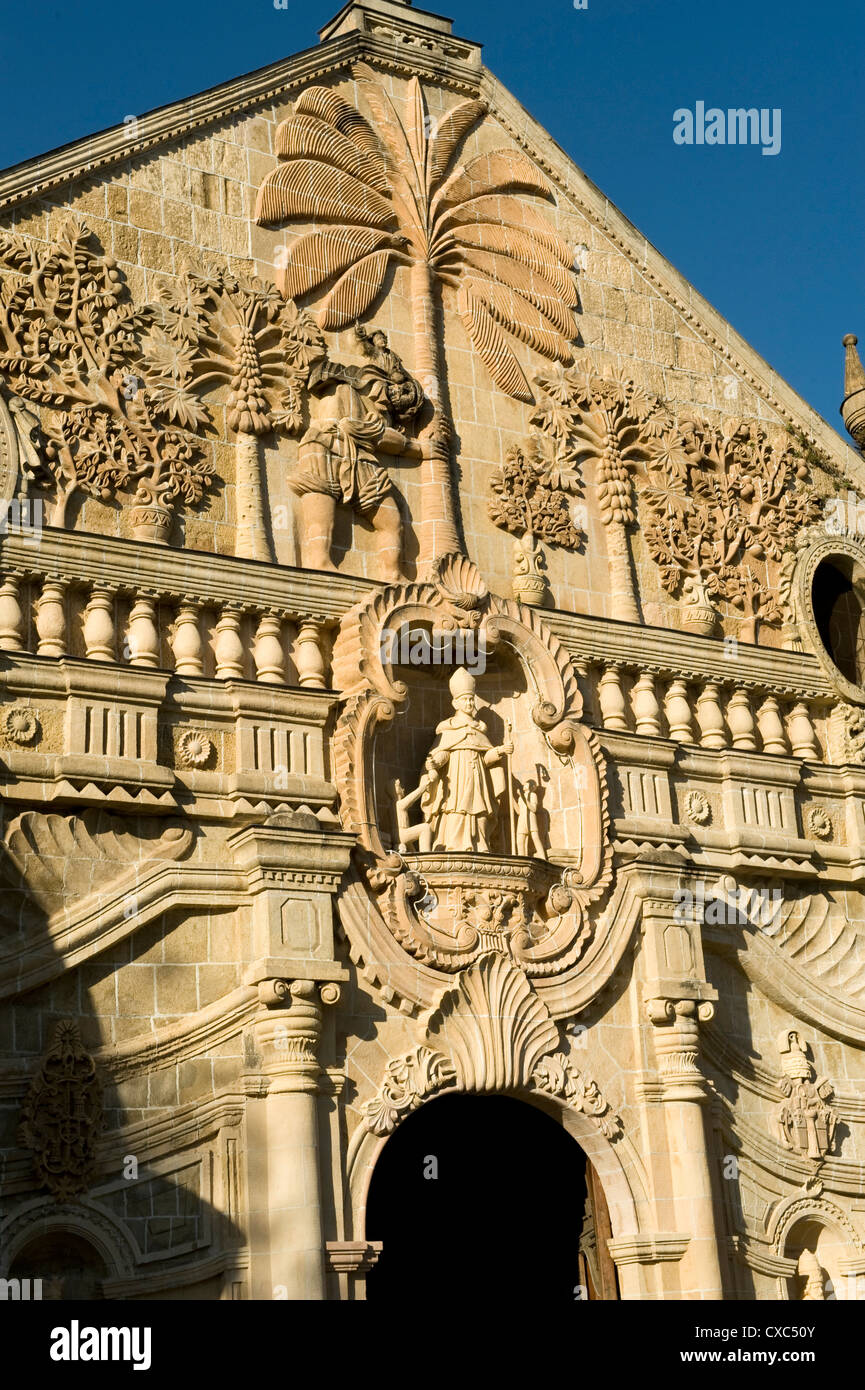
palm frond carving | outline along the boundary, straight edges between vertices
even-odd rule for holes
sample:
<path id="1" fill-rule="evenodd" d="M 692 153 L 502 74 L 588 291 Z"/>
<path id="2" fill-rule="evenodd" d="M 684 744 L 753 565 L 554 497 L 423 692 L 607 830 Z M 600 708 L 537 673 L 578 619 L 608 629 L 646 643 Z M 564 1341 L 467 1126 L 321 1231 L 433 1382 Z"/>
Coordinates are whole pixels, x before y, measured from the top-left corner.
<path id="1" fill-rule="evenodd" d="M 309 219 L 317 226 L 293 242 L 281 280 L 282 291 L 291 298 L 322 295 L 317 315 L 323 329 L 338 330 L 365 316 L 385 289 L 391 268 L 409 266 L 416 327 L 416 371 L 437 412 L 428 434 L 439 443 L 430 467 L 446 490 L 445 516 L 421 518 L 421 543 L 427 559 L 459 547 L 445 456 L 452 429 L 444 414 L 441 336 L 441 287 L 452 289 L 465 330 L 497 386 L 513 397 L 531 403 L 533 394 L 512 343 L 515 338 L 551 361 L 571 363 L 577 302 L 570 247 L 553 229 L 537 199 L 553 202 L 553 188 L 526 153 L 506 147 L 460 162 L 462 143 L 487 110 L 480 100 L 462 100 L 435 123 L 429 117 L 422 85 L 412 78 L 400 110 L 365 63 L 354 68 L 369 119 L 336 92 L 317 86 L 304 92 L 276 133 L 280 165 L 267 175 L 259 191 L 255 220 L 266 226 Z"/>

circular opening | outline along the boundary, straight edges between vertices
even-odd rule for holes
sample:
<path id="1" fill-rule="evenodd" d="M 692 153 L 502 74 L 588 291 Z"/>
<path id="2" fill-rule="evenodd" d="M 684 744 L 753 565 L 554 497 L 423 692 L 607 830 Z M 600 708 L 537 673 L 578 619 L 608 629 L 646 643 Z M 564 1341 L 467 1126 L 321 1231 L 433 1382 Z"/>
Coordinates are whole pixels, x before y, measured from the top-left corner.
<path id="1" fill-rule="evenodd" d="M 865 570 L 851 557 L 837 556 L 820 562 L 814 575 L 812 590 L 812 602 L 815 621 L 824 648 L 841 675 L 854 686 L 865 686 Z"/>

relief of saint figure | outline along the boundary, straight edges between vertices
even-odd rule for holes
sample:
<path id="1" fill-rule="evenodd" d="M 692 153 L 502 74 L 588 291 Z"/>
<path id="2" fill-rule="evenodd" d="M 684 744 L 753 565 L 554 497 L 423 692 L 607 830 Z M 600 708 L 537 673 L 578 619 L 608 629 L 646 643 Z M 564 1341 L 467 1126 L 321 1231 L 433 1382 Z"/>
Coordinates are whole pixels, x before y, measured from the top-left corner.
<path id="1" fill-rule="evenodd" d="M 419 788 L 422 814 L 432 833 L 433 850 L 489 852 L 507 789 L 507 777 L 503 762 L 514 753 L 511 742 L 495 747 L 489 738 L 484 721 L 478 716 L 475 678 L 465 669 L 460 667 L 449 681 L 455 714 L 436 728 L 437 739 L 427 758 L 426 769 Z"/>
<path id="2" fill-rule="evenodd" d="M 358 367 L 323 358 L 312 367 L 308 382 L 311 422 L 299 445 L 297 470 L 288 482 L 299 501 L 302 566 L 313 569 L 334 570 L 331 549 L 337 502 L 351 507 L 370 523 L 377 535 L 377 553 L 380 577 L 390 583 L 401 578 L 402 523 L 396 493 L 378 454 L 405 456 L 413 446 L 404 430 L 418 414 L 425 399 L 421 387 L 406 371 L 398 355 L 388 348 L 386 335 L 380 331 L 369 335 L 357 325 L 355 332 L 359 348 L 368 361 Z"/>

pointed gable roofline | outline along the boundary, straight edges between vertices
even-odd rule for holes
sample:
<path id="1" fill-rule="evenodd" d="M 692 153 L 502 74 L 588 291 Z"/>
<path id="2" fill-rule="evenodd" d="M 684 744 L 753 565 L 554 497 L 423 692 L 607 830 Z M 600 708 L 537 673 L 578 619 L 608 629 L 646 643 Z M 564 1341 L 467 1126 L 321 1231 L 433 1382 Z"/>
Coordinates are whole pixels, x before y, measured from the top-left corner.
<path id="1" fill-rule="evenodd" d="M 492 116 L 546 173 L 561 193 L 632 263 L 638 274 L 680 314 L 697 337 L 709 346 L 775 412 L 780 423 L 804 432 L 850 476 L 865 487 L 865 467 L 859 454 L 755 351 L 600 190 L 481 61 L 481 45 L 452 37 L 451 22 L 414 8 L 404 0 L 353 0 L 321 31 L 321 44 L 188 98 L 168 104 L 136 118 L 134 139 L 127 125 L 116 126 L 21 163 L 0 173 L 0 214 L 45 195 L 194 134 L 202 134 L 236 115 L 250 113 L 272 102 L 284 102 L 310 84 L 328 77 L 345 78 L 359 59 L 399 76 L 418 75 L 459 93 L 484 100 Z"/>

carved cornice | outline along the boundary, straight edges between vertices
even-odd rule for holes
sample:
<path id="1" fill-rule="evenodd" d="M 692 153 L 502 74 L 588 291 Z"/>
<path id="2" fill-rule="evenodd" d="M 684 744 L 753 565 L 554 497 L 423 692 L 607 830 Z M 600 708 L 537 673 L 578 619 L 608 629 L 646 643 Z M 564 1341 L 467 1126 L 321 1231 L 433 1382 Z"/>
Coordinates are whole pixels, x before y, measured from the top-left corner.
<path id="1" fill-rule="evenodd" d="M 608 1248 L 618 1268 L 632 1264 L 645 1265 L 653 1265 L 659 1262 L 677 1262 L 681 1260 L 687 1249 L 691 1239 L 690 1234 L 670 1233 L 641 1233 L 630 1235 L 624 1235 L 607 1241 Z"/>
<path id="2" fill-rule="evenodd" d="M 555 612 L 544 613 L 544 620 L 578 661 L 620 665 L 626 669 L 705 682 L 710 681 L 742 688 L 808 698 L 834 698 L 833 689 L 816 659 L 811 655 L 740 643 L 735 663 L 726 655 L 724 645 L 715 639 L 689 634 L 676 630 Z"/>
<path id="3" fill-rule="evenodd" d="M 67 532 L 46 526 L 37 549 L 26 538 L 9 532 L 0 542 L 0 562 L 5 571 L 13 571 L 24 576 L 60 572 L 72 582 L 90 586 L 96 578 L 108 580 L 120 590 L 136 595 L 145 590 L 157 595 L 181 600 L 192 594 L 200 604 L 219 606 L 231 602 L 253 610 L 274 610 L 287 616 L 334 622 L 378 585 L 362 578 L 309 571 L 236 558 L 92 534 L 83 531 Z"/>
<path id="4" fill-rule="evenodd" d="M 433 55 L 414 48 L 401 57 L 395 53 L 392 36 L 352 33 L 330 40 L 326 47 L 315 47 L 177 102 L 139 116 L 131 132 L 128 125 L 116 126 L 9 168 L 0 178 L 0 209 L 13 206 L 156 149 L 218 125 L 237 115 L 247 114 L 275 102 L 281 102 L 313 80 L 347 74 L 360 57 L 366 57 L 386 71 L 406 76 L 419 72 L 458 92 L 477 93 L 480 74 L 476 66 L 453 56 Z"/>

